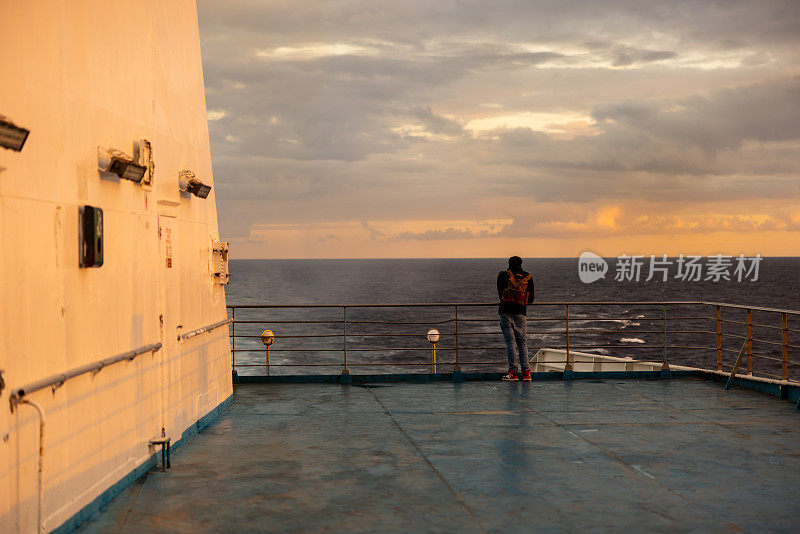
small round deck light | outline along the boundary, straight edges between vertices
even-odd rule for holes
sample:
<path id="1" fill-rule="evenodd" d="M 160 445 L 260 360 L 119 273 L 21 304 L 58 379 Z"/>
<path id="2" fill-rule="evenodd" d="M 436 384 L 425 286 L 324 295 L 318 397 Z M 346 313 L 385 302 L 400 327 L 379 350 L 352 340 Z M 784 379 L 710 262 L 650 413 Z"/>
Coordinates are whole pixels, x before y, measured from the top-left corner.
<path id="1" fill-rule="evenodd" d="M 440 338 L 440 334 L 438 330 L 436 329 L 432 329 L 427 332 L 427 338 L 429 342 L 434 343 L 438 342 Z"/>
<path id="2" fill-rule="evenodd" d="M 432 353 L 432 366 L 433 374 L 436 374 L 436 344 L 440 338 L 440 332 L 436 329 L 430 329 L 427 333 L 427 337 L 428 341 L 432 344 L 433 348 Z"/>
<path id="3" fill-rule="evenodd" d="M 268 329 L 265 329 L 261 334 L 261 339 L 262 343 L 266 346 L 270 346 L 274 341 L 275 337 L 273 331 Z"/>
<path id="4" fill-rule="evenodd" d="M 265 359 L 266 363 L 266 376 L 270 376 L 271 372 L 271 362 L 270 347 L 273 343 L 275 338 L 273 331 L 266 328 L 261 334 L 261 342 L 265 345 L 266 349 Z"/>

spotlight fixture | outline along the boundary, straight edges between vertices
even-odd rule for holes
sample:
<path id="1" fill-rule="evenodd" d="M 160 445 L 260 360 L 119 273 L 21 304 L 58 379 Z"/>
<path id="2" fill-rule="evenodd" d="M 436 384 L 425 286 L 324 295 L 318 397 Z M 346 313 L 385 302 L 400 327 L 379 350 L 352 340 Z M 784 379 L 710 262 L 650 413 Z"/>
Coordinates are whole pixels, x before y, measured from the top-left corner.
<path id="1" fill-rule="evenodd" d="M 211 186 L 204 184 L 197 180 L 190 182 L 187 190 L 191 193 L 198 197 L 203 199 L 207 198 L 211 190 Z"/>
<path id="2" fill-rule="evenodd" d="M 0 146 L 16 151 L 21 151 L 26 141 L 29 134 L 29 130 L 19 127 L 2 115 L 0 115 Z"/>
<path id="3" fill-rule="evenodd" d="M 139 165 L 133 161 L 133 159 L 120 151 L 112 149 L 107 151 L 99 148 L 99 155 L 98 164 L 101 171 L 115 174 L 121 178 L 133 181 L 140 184 L 147 170 L 146 166 Z"/>
<path id="4" fill-rule="evenodd" d="M 200 198 L 207 198 L 212 188 L 212 186 L 204 184 L 199 180 L 191 170 L 182 170 L 179 174 L 179 186 L 180 190 L 190 193 Z"/>

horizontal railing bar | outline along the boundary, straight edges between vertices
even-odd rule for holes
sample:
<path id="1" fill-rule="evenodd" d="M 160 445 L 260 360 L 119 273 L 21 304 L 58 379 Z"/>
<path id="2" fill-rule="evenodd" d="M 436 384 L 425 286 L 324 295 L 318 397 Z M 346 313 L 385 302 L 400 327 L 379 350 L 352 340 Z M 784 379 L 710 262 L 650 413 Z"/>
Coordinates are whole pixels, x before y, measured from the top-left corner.
<path id="1" fill-rule="evenodd" d="M 653 333 L 663 334 L 663 330 L 616 330 L 594 329 L 574 329 L 570 328 L 569 332 L 570 334 L 601 333 L 629 334 L 633 334 L 640 333 L 640 334 Z M 569 321 L 572 323 L 572 320 Z M 562 334 L 565 332 L 561 332 Z"/>
<path id="2" fill-rule="evenodd" d="M 270 346 L 270 352 L 334 352 L 342 352 L 343 348 L 326 349 L 328 348 L 316 349 L 278 349 Z M 264 353 L 266 348 L 262 348 L 256 349 L 245 349 L 237 348 L 236 351 L 237 353 L 242 352 L 257 352 Z"/>
<path id="3" fill-rule="evenodd" d="M 268 365 L 271 367 L 278 367 L 276 366 L 284 367 L 341 367 L 344 365 L 341 363 L 314 363 L 292 364 L 286 364 L 272 363 L 272 362 Z M 265 363 L 255 364 L 245 364 L 237 363 L 233 368 L 242 367 L 265 367 L 269 366 Z"/>
<path id="4" fill-rule="evenodd" d="M 639 343 L 620 345 L 579 345 L 570 343 L 569 348 L 581 348 L 585 349 L 600 348 L 643 349 L 663 349 L 664 345 L 662 344 L 655 345 L 651 344 L 639 344 Z M 689 346 L 671 345 L 667 345 L 667 348 L 687 348 L 707 350 L 716 350 L 716 347 Z M 547 348 L 556 349 L 563 349 L 567 348 L 567 345 L 548 345 Z M 505 347 L 500 347 L 504 350 L 505 350 Z"/>
<path id="5" fill-rule="evenodd" d="M 779 342 L 769 341 L 751 337 L 751 341 L 755 342 L 768 344 L 780 346 L 783 346 L 783 343 Z"/>
<path id="6" fill-rule="evenodd" d="M 569 348 L 583 348 L 581 349 L 602 348 L 641 349 L 661 349 L 665 346 L 662 344 L 650 344 L 630 343 L 632 344 L 597 345 L 570 344 Z M 352 351 L 369 352 L 392 351 L 430 351 L 432 347 L 391 347 L 369 348 L 352 348 L 348 347 L 348 352 Z M 343 348 L 277 348 L 271 347 L 270 352 L 342 352 Z M 459 350 L 506 350 L 506 346 L 459 346 Z M 667 345 L 667 348 L 706 350 L 712 351 L 718 348 L 709 346 L 675 345 Z M 241 349 L 237 348 L 237 352 L 264 352 L 264 348 L 254 349 Z M 437 351 L 450 351 L 455 350 L 455 347 L 443 347 L 437 346 Z M 547 348 L 556 349 L 564 349 L 568 345 L 548 345 Z M 734 352 L 739 352 L 734 350 L 723 348 L 719 349 L 723 351 Z"/>
<path id="7" fill-rule="evenodd" d="M 345 334 L 309 334 L 307 335 L 276 335 L 273 337 L 277 340 L 279 338 L 309 338 L 332 337 L 343 337 Z M 247 335 L 237 334 L 229 336 L 229 337 L 237 339 L 242 338 L 248 338 L 261 339 L 261 335 Z"/>
<path id="8" fill-rule="evenodd" d="M 570 322 L 593 321 L 622 321 L 620 320 L 629 321 L 663 321 L 663 315 L 659 317 L 596 317 L 592 316 L 588 317 L 577 317 L 573 319 L 572 314 L 570 317 Z M 694 319 L 715 320 L 715 317 L 697 316 L 669 316 L 670 321 L 671 320 Z"/>
<path id="9" fill-rule="evenodd" d="M 458 364 L 463 365 L 508 365 L 508 360 L 502 361 L 465 361 L 461 360 Z M 446 362 L 442 365 L 451 365 L 456 362 Z"/>
<path id="10" fill-rule="evenodd" d="M 694 333 L 703 334 L 716 334 L 716 331 L 700 330 L 668 330 L 667 333 L 670 334 L 674 334 L 678 333 L 685 334 L 690 334 Z M 627 330 L 623 332 L 621 330 L 620 333 L 635 333 L 636 331 Z"/>
<path id="11" fill-rule="evenodd" d="M 796 310 L 781 309 L 756 306 L 742 305 L 723 303 L 703 301 L 698 304 L 701 304 L 713 306 L 718 306 L 726 308 L 732 308 L 756 311 L 760 311 L 776 313 L 785 313 L 793 315 L 800 315 L 800 311 Z"/>
<path id="12" fill-rule="evenodd" d="M 354 366 L 361 367 L 384 366 L 432 366 L 431 361 L 421 362 L 395 362 L 391 363 L 383 362 L 357 363 L 352 363 L 348 361 L 348 367 Z M 270 363 L 270 367 L 342 367 L 343 363 L 317 364 L 308 363 L 304 364 L 282 364 Z M 460 362 L 461 364 L 486 365 L 507 365 L 507 361 L 487 362 Z M 236 367 L 267 367 L 267 363 L 261 364 L 237 364 Z M 456 362 L 441 361 L 436 363 L 438 366 L 449 365 L 454 365 Z"/>
<path id="13" fill-rule="evenodd" d="M 774 361 L 778 362 L 783 363 L 783 362 L 782 358 L 778 358 L 764 355 L 755 353 L 752 353 L 752 356 L 760 358 Z M 800 366 L 800 363 L 797 363 L 790 360 L 787 360 L 787 364 Z"/>
<path id="14" fill-rule="evenodd" d="M 215 329 L 233 322 L 234 321 L 231 317 L 205 326 L 191 331 L 181 335 L 177 338 L 180 340 L 184 340 L 189 339 L 203 333 L 209 332 Z"/>
<path id="15" fill-rule="evenodd" d="M 389 351 L 432 351 L 431 347 L 417 348 L 388 347 L 380 348 L 350 348 L 348 345 L 347 352 L 356 351 L 364 352 Z M 306 349 L 290 348 L 275 348 L 271 346 L 269 352 L 343 352 L 343 348 L 310 348 Z M 264 352 L 265 348 L 257 349 L 241 349 L 237 348 L 236 352 Z M 437 346 L 436 351 L 455 350 L 455 347 L 441 347 Z"/>
<path id="16" fill-rule="evenodd" d="M 740 339 L 747 339 L 747 336 L 744 336 L 736 334 L 728 333 L 723 331 L 722 333 L 721 331 L 721 336 L 728 337 L 732 337 Z"/>
<path id="17" fill-rule="evenodd" d="M 352 363 L 348 360 L 348 367 L 353 366 L 367 367 L 368 366 L 432 366 L 432 362 L 429 361 L 425 362 L 381 362 L 359 363 Z M 447 363 L 437 362 L 437 366 L 445 365 Z"/>
<path id="18" fill-rule="evenodd" d="M 375 308 L 406 307 L 481 307 L 498 306 L 500 302 L 452 302 L 450 303 L 394 303 L 372 304 L 302 304 L 236 305 L 227 305 L 227 308 L 236 309 L 271 309 L 294 308 Z M 583 305 L 592 306 L 596 305 L 617 306 L 679 305 L 717 304 L 700 301 L 547 301 L 543 302 L 535 302 L 528 305 L 533 307 L 546 306 Z M 725 305 L 735 307 L 737 305 Z"/>
<path id="19" fill-rule="evenodd" d="M 769 329 L 782 330 L 782 326 L 766 325 L 758 323 L 750 323 L 750 326 L 754 327 L 769 328 Z M 748 323 L 745 321 L 740 321 L 724 319 L 719 320 L 724 323 L 744 325 L 745 327 Z"/>
<path id="20" fill-rule="evenodd" d="M 435 321 L 380 321 L 358 320 L 348 320 L 347 323 L 350 324 L 377 324 L 400 325 L 432 325 L 445 324 L 454 322 L 454 319 L 447 319 L 449 320 Z"/>
<path id="21" fill-rule="evenodd" d="M 702 346 L 682 345 L 667 345 L 667 348 L 685 349 L 696 350 L 706 350 L 711 351 L 716 350 L 716 347 L 710 346 Z"/>
<path id="22" fill-rule="evenodd" d="M 651 333 L 664 334 L 663 330 L 610 330 L 598 329 L 576 330 L 571 329 L 569 334 L 576 333 L 603 333 L 626 334 Z M 378 334 L 352 333 L 348 331 L 348 337 L 425 337 L 426 333 L 398 333 Z M 276 335 L 275 338 L 299 338 L 330 337 L 343 337 L 344 334 L 305 334 L 303 335 Z M 528 338 L 532 336 L 553 335 L 564 335 L 563 331 L 527 331 Z M 474 332 L 459 332 L 459 336 L 468 335 L 502 335 L 501 330 L 496 331 Z M 669 330 L 668 333 L 701 333 L 714 334 L 714 331 L 692 330 L 681 331 L 679 330 Z M 228 337 L 235 338 L 245 338 L 260 339 L 261 335 L 253 335 L 235 334 Z M 439 336 L 454 336 L 454 332 L 439 332 Z"/>
<path id="23" fill-rule="evenodd" d="M 733 324 L 747 325 L 748 324 L 744 321 L 740 321 L 732 320 L 722 318 L 721 317 L 720 322 L 724 323 Z"/>
<path id="24" fill-rule="evenodd" d="M 793 315 L 800 315 L 800 311 L 785 309 L 715 302 L 711 301 L 551 301 L 547 302 L 535 302 L 529 305 L 530 307 L 563 306 L 567 305 L 574 306 L 661 306 L 665 305 L 676 306 L 705 305 L 728 308 L 777 313 L 785 313 Z M 226 305 L 231 309 L 272 309 L 295 308 L 387 308 L 408 307 L 481 307 L 498 306 L 498 302 L 457 302 L 453 303 L 406 303 L 372 304 L 286 304 L 280 305 L 276 304 L 262 305 Z"/>
<path id="25" fill-rule="evenodd" d="M 770 325 L 766 325 L 757 323 L 751 323 L 751 326 L 754 327 L 766 328 L 776 330 L 782 330 L 781 326 Z"/>
<path id="26" fill-rule="evenodd" d="M 158 351 L 162 346 L 161 342 L 147 345 L 100 360 L 71 369 L 63 373 L 55 375 L 33 382 L 27 384 L 21 387 L 13 389 L 11 396 L 12 403 L 17 404 L 24 396 L 52 386 L 59 387 L 68 380 L 91 372 L 98 372 L 105 367 L 125 360 L 131 361 L 141 354 Z"/>
<path id="27" fill-rule="evenodd" d="M 366 337 L 420 337 L 424 338 L 427 335 L 424 333 L 416 333 L 412 334 L 406 333 L 382 334 L 359 334 L 348 331 L 347 338 Z M 276 335 L 274 336 L 276 340 L 282 338 L 308 338 L 331 337 L 344 337 L 343 333 L 338 334 L 326 334 L 290 335 Z M 260 339 L 261 335 L 238 335 L 228 337 L 243 338 L 251 338 Z M 439 336 L 451 336 L 455 333 L 444 333 L 440 332 Z M 498 330 L 497 334 L 502 334 Z"/>
<path id="28" fill-rule="evenodd" d="M 315 324 L 322 323 L 339 324 L 343 323 L 343 320 L 272 320 L 244 320 L 236 319 L 234 324 Z"/>

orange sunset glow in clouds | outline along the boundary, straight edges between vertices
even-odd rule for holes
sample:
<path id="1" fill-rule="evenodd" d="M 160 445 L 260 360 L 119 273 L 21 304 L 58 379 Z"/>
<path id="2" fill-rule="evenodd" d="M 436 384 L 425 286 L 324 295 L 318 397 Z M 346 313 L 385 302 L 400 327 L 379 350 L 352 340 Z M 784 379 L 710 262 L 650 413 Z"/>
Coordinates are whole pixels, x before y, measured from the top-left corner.
<path id="1" fill-rule="evenodd" d="M 800 40 L 800 4 L 791 1 L 737 2 L 573 2 L 566 5 L 532 1 L 441 3 L 417 2 L 264 3 L 202 0 L 198 9 L 221 231 L 235 258 L 411 258 L 434 257 L 574 257 L 587 250 L 611 257 L 623 254 L 760 254 L 764 256 L 800 256 Z"/>

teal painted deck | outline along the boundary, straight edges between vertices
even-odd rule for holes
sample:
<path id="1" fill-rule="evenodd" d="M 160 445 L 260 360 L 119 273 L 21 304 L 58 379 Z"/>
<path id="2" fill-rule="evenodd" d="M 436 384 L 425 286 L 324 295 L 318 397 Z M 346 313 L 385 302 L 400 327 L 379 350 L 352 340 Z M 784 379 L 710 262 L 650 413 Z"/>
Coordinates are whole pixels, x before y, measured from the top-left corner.
<path id="1" fill-rule="evenodd" d="M 688 378 L 668 380 L 595 380 L 506 383 L 498 381 L 375 384 L 367 387 L 335 384 L 244 384 L 236 387 L 234 404 L 216 423 L 199 434 L 174 456 L 171 471 L 153 471 L 125 491 L 80 532 L 170 532 L 355 531 L 360 532 L 609 531 L 750 531 L 797 532 L 800 527 L 800 416 L 792 403 L 740 388 L 725 392 L 720 383 Z"/>

